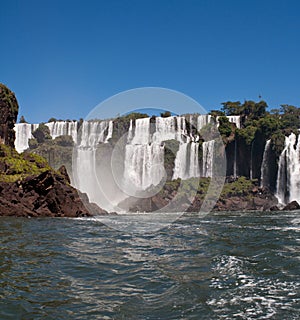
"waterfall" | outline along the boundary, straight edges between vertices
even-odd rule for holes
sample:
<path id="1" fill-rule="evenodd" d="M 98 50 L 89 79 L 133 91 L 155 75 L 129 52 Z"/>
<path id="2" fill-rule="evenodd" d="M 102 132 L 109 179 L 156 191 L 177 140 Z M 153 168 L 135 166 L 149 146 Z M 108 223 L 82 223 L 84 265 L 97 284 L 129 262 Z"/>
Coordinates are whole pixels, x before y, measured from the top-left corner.
<path id="1" fill-rule="evenodd" d="M 133 121 L 131 118 L 130 123 L 129 129 L 127 137 L 127 143 L 130 143 L 132 141 L 133 137 Z"/>
<path id="2" fill-rule="evenodd" d="M 53 122 L 47 123 L 45 125 L 49 128 L 50 134 L 52 138 L 53 139 L 54 139 L 59 136 L 66 135 L 68 135 L 72 137 L 74 142 L 76 143 L 77 141 L 77 121 L 57 121 Z"/>
<path id="3" fill-rule="evenodd" d="M 29 139 L 33 138 L 32 136 L 32 132 L 33 132 L 38 128 L 39 124 L 17 123 L 19 124 L 15 124 L 14 131 L 15 129 L 15 147 L 18 153 L 20 153 L 24 151 L 29 148 Z"/>
<path id="4" fill-rule="evenodd" d="M 77 142 L 73 159 L 74 173 L 75 179 L 74 183 L 76 188 L 77 188 L 82 192 L 84 192 L 88 194 L 90 201 L 98 203 L 100 206 L 99 199 L 99 192 L 98 187 L 94 185 L 95 181 L 95 176 L 97 169 L 97 160 L 96 158 L 98 145 L 107 141 L 112 133 L 112 129 L 109 129 L 109 125 L 112 128 L 112 122 L 104 121 L 83 121 L 81 128 L 78 134 Z M 105 132 L 107 132 L 107 136 L 105 136 Z"/>
<path id="5" fill-rule="evenodd" d="M 90 148 L 94 148 L 100 143 L 102 143 L 106 141 L 105 132 L 110 124 L 106 121 L 83 121 L 81 128 L 80 136 L 78 138 L 78 142 L 80 146 L 81 147 Z"/>
<path id="6" fill-rule="evenodd" d="M 266 142 L 264 150 L 262 163 L 261 170 L 261 186 L 264 187 L 268 187 L 269 185 L 269 179 L 268 181 L 269 176 L 268 157 L 270 150 L 271 139 L 270 139 L 266 141 Z"/>
<path id="7" fill-rule="evenodd" d="M 237 175 L 237 140 L 235 139 L 234 154 L 234 176 L 236 179 Z"/>
<path id="8" fill-rule="evenodd" d="M 174 117 L 163 118 L 159 117 L 156 126 L 156 130 L 151 138 L 150 131 L 150 118 L 135 119 L 135 132 L 132 140 L 127 138 L 127 144 L 125 148 L 124 171 L 124 183 L 127 188 L 129 187 L 134 192 L 144 190 L 153 185 L 157 185 L 161 180 L 165 174 L 164 165 L 164 147 L 160 142 L 175 137 L 175 126 Z M 132 124 L 131 122 L 128 136 L 132 134 Z"/>
<path id="9" fill-rule="evenodd" d="M 190 147 L 190 152 L 189 171 L 189 177 L 199 177 L 200 173 L 199 166 L 199 156 L 198 158 L 199 143 L 191 142 Z"/>
<path id="10" fill-rule="evenodd" d="M 181 178 L 182 179 L 187 179 L 187 163 L 188 163 L 187 159 L 188 153 L 187 151 L 188 147 L 188 143 L 182 143 L 179 145 L 179 149 L 177 152 L 175 160 L 174 168 L 173 179 Z"/>
<path id="11" fill-rule="evenodd" d="M 250 171 L 249 175 L 251 180 L 253 179 L 253 166 L 252 162 L 253 158 L 253 149 L 254 139 L 251 143 L 250 156 Z"/>
<path id="12" fill-rule="evenodd" d="M 279 159 L 278 167 L 276 195 L 280 203 L 285 204 L 295 200 L 300 203 L 300 138 L 297 142 L 297 137 L 293 132 L 287 137 L 285 137 L 285 145 Z"/>
<path id="13" fill-rule="evenodd" d="M 186 143 L 181 143 L 175 159 L 174 168 L 173 179 L 181 178 L 182 179 L 188 179 L 194 177 L 200 177 L 199 156 L 199 143 L 193 142 L 188 142 Z"/>
<path id="14" fill-rule="evenodd" d="M 227 116 L 227 117 L 229 121 L 230 122 L 235 124 L 237 128 L 239 128 L 240 130 L 241 126 L 241 120 L 240 116 Z"/>
<path id="15" fill-rule="evenodd" d="M 199 115 L 197 119 L 197 130 L 198 132 L 204 127 L 208 124 L 211 123 L 212 119 L 212 116 L 210 115 Z"/>
<path id="16" fill-rule="evenodd" d="M 105 143 L 108 143 L 108 140 L 112 138 L 113 130 L 113 121 L 109 121 L 108 129 L 108 133 L 106 138 Z"/>
<path id="17" fill-rule="evenodd" d="M 135 122 L 135 133 L 133 138 L 131 142 L 131 144 L 145 144 L 150 143 L 151 139 L 150 134 L 150 118 L 143 118 L 139 119 L 136 119 Z"/>
<path id="18" fill-rule="evenodd" d="M 140 191 L 146 189 L 152 185 L 158 185 L 164 175 L 164 146 L 154 143 L 151 144 L 133 145 L 127 145 L 125 151 L 124 174 L 125 185 L 134 191 Z"/>
<path id="19" fill-rule="evenodd" d="M 203 162 L 199 165 L 199 156 L 200 136 L 194 129 L 201 130 L 215 118 L 209 115 L 189 115 L 184 116 L 156 117 L 154 122 L 152 118 L 130 119 L 125 145 L 119 162 L 118 173 L 120 180 L 120 190 L 118 191 L 119 183 L 113 181 L 114 177 L 108 173 L 110 170 L 113 146 L 108 143 L 113 136 L 114 124 L 113 120 L 91 120 L 82 122 L 79 129 L 79 123 L 75 121 L 62 121 L 50 122 L 45 124 L 49 129 L 52 139 L 66 134 L 73 138 L 75 145 L 73 156 L 73 178 L 75 187 L 88 194 L 90 200 L 97 203 L 103 207 L 103 203 L 99 199 L 101 195 L 97 187 L 99 181 L 105 181 L 105 190 L 113 190 L 112 194 L 120 192 L 122 186 L 126 186 L 135 194 L 152 186 L 158 185 L 166 175 L 164 164 L 165 150 L 164 141 L 175 140 L 179 142 L 179 148 L 175 156 L 173 178 L 187 179 L 194 177 L 198 177 L 202 174 L 207 177 L 212 175 L 214 141 L 203 142 L 202 153 Z M 28 141 L 31 137 L 32 132 L 39 125 L 19 124 L 15 126 L 16 134 L 15 148 L 20 152 L 28 148 Z"/>
<path id="20" fill-rule="evenodd" d="M 155 132 L 153 135 L 153 142 L 157 142 L 157 143 L 168 140 L 175 139 L 176 139 L 175 117 L 156 117 L 156 121 Z"/>
<path id="21" fill-rule="evenodd" d="M 203 142 L 202 146 L 203 152 L 202 172 L 202 176 L 207 177 L 212 177 L 213 175 L 213 169 L 214 149 L 214 140 L 210 140 L 212 141 Z"/>

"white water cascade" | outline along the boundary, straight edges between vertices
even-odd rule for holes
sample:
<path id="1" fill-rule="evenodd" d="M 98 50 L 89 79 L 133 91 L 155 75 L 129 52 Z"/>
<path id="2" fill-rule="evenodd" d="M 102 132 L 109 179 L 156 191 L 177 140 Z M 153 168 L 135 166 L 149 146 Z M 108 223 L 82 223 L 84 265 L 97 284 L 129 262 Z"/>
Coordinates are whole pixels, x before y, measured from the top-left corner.
<path id="1" fill-rule="evenodd" d="M 95 202 L 99 204 L 99 188 L 94 183 L 98 180 L 94 178 L 97 170 L 97 148 L 100 143 L 108 142 L 112 135 L 113 129 L 113 121 L 83 121 L 77 137 L 77 144 L 75 150 L 74 162 L 73 164 L 75 168 L 75 187 L 79 189 L 79 190 L 88 194 L 90 201 Z M 105 135 L 106 131 L 108 135 Z"/>
<path id="2" fill-rule="evenodd" d="M 135 119 L 135 132 L 133 138 L 128 138 L 128 142 L 125 148 L 124 175 L 124 184 L 126 189 L 130 188 L 131 194 L 146 189 L 152 185 L 157 185 L 163 177 L 165 172 L 164 167 L 164 146 L 160 144 L 160 139 L 164 136 L 169 136 L 172 132 L 172 128 L 168 131 L 164 131 L 162 126 L 159 121 L 155 128 L 161 131 L 159 131 L 154 133 L 152 138 L 150 132 L 150 118 Z M 132 135 L 132 123 L 131 121 L 128 137 Z M 172 124 L 171 120 L 168 124 Z"/>
<path id="3" fill-rule="evenodd" d="M 214 145 L 215 141 L 214 140 L 210 140 L 212 141 L 203 142 L 202 146 L 203 152 L 203 162 L 202 171 L 203 169 L 202 175 L 205 177 L 212 177 L 213 175 L 213 170 L 214 150 Z"/>
<path id="4" fill-rule="evenodd" d="M 212 122 L 213 117 L 210 115 L 199 115 L 197 119 L 197 128 L 198 132 L 204 127 L 208 124 Z"/>
<path id="5" fill-rule="evenodd" d="M 261 168 L 261 186 L 263 187 L 267 187 L 268 185 L 269 168 L 268 163 L 268 155 L 270 151 L 271 139 L 270 139 L 266 141 L 266 142 L 264 150 L 262 163 Z"/>
<path id="6" fill-rule="evenodd" d="M 241 120 L 240 116 L 227 116 L 227 117 L 229 121 L 230 122 L 235 124 L 238 129 L 242 128 L 241 127 Z"/>
<path id="7" fill-rule="evenodd" d="M 154 122 L 151 118 L 142 118 L 130 121 L 125 142 L 121 170 L 121 174 L 117 175 L 122 180 L 120 185 L 113 181 L 113 173 L 109 174 L 111 163 L 112 147 L 109 143 L 113 135 L 114 125 L 113 120 L 97 120 L 83 121 L 79 127 L 79 123 L 75 121 L 59 121 L 46 123 L 53 139 L 62 135 L 68 135 L 72 137 L 75 144 L 73 159 L 73 182 L 75 187 L 88 194 L 90 201 L 94 202 L 107 209 L 99 199 L 100 195 L 98 186 L 100 179 L 105 185 L 105 189 L 113 191 L 109 193 L 119 197 L 123 186 L 129 186 L 130 194 L 136 194 L 152 186 L 158 185 L 167 174 L 164 167 L 165 147 L 165 141 L 174 140 L 179 141 L 179 148 L 175 156 L 173 178 L 185 179 L 202 176 L 208 177 L 213 174 L 213 163 L 214 141 L 203 142 L 201 149 L 200 135 L 196 132 L 214 121 L 211 115 L 194 115 L 187 116 L 156 117 Z M 31 132 L 37 127 L 29 124 L 17 124 L 16 129 L 16 148 L 20 152 L 28 148 L 28 140 L 32 137 Z M 202 163 L 201 163 L 198 151 L 202 150 Z"/>
<path id="8" fill-rule="evenodd" d="M 32 133 L 36 130 L 39 125 L 39 124 L 17 123 L 14 128 L 16 137 L 15 138 L 15 147 L 18 153 L 20 153 L 24 151 L 29 148 L 29 144 L 28 143 L 30 138 L 32 138 Z"/>
<path id="9" fill-rule="evenodd" d="M 276 195 L 280 203 L 285 204 L 295 200 L 300 203 L 300 139 L 296 137 L 295 133 L 291 133 L 288 137 L 285 137 L 285 146 L 280 156 L 278 165 L 277 184 L 277 188 Z"/>
<path id="10" fill-rule="evenodd" d="M 52 122 L 44 124 L 49 128 L 49 129 L 52 139 L 54 139 L 59 136 L 66 135 L 68 135 L 72 137 L 74 142 L 76 143 L 77 141 L 77 121 L 55 121 L 57 122 Z"/>

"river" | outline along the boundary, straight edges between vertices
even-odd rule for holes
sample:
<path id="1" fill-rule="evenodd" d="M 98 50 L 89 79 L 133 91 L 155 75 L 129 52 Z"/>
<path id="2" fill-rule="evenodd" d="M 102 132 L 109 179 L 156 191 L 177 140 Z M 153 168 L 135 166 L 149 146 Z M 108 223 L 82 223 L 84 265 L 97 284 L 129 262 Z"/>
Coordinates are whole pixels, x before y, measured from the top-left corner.
<path id="1" fill-rule="evenodd" d="M 49 218 L 38 219 L 0 218 L 0 319 L 189 319 L 300 319 L 300 212 L 260 213 L 241 213 L 211 214 L 201 218 L 190 215 L 183 216 L 171 224 L 153 233 L 126 234 L 111 228 L 102 223 L 106 218 L 81 219 Z M 123 223 L 116 216 L 115 223 Z"/>

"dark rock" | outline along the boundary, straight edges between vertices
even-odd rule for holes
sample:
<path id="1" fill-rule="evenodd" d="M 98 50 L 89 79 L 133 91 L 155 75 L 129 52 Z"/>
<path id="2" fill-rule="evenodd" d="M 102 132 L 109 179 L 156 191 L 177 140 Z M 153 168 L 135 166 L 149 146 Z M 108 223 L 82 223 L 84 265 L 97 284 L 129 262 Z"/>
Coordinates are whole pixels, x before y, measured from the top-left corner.
<path id="1" fill-rule="evenodd" d="M 291 202 L 285 206 L 282 210 L 285 211 L 299 210 L 300 208 L 300 206 L 298 202 L 297 201 L 293 201 Z"/>
<path id="2" fill-rule="evenodd" d="M 18 113 L 18 104 L 15 96 L 13 92 L 8 89 L 7 87 L 0 83 L 0 143 L 7 145 L 14 148 L 15 135 L 14 126 L 16 122 Z"/>
<path id="3" fill-rule="evenodd" d="M 37 176 L 28 177 L 22 181 L 12 182 L 14 183 L 2 182 L 0 184 L 0 216 L 25 216 L 34 217 L 38 216 L 59 217 L 76 217 L 91 216 L 94 214 L 107 214 L 107 212 L 99 207 L 95 204 L 90 204 L 86 196 L 86 203 L 84 204 L 77 190 L 67 183 L 66 184 L 65 178 L 59 174 L 52 171 L 53 170 L 48 170 Z"/>
<path id="4" fill-rule="evenodd" d="M 70 178 L 67 171 L 66 167 L 63 165 L 58 169 L 58 171 L 63 177 L 64 177 L 65 181 L 69 183 L 70 185 L 71 181 L 70 183 Z"/>
<path id="5" fill-rule="evenodd" d="M 271 207 L 270 206 L 270 211 L 279 211 L 280 210 L 278 206 L 276 205 Z"/>

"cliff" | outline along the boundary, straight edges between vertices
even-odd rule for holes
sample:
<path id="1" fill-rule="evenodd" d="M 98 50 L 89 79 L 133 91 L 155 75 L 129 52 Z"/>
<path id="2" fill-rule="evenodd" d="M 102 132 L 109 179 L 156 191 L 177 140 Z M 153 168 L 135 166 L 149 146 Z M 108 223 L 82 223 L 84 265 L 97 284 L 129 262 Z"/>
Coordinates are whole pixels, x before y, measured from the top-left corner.
<path id="1" fill-rule="evenodd" d="M 17 118 L 18 112 L 18 104 L 14 93 L 10 90 L 4 85 L 0 83 L 0 143 L 7 145 L 14 148 L 15 135 L 14 128 Z"/>

